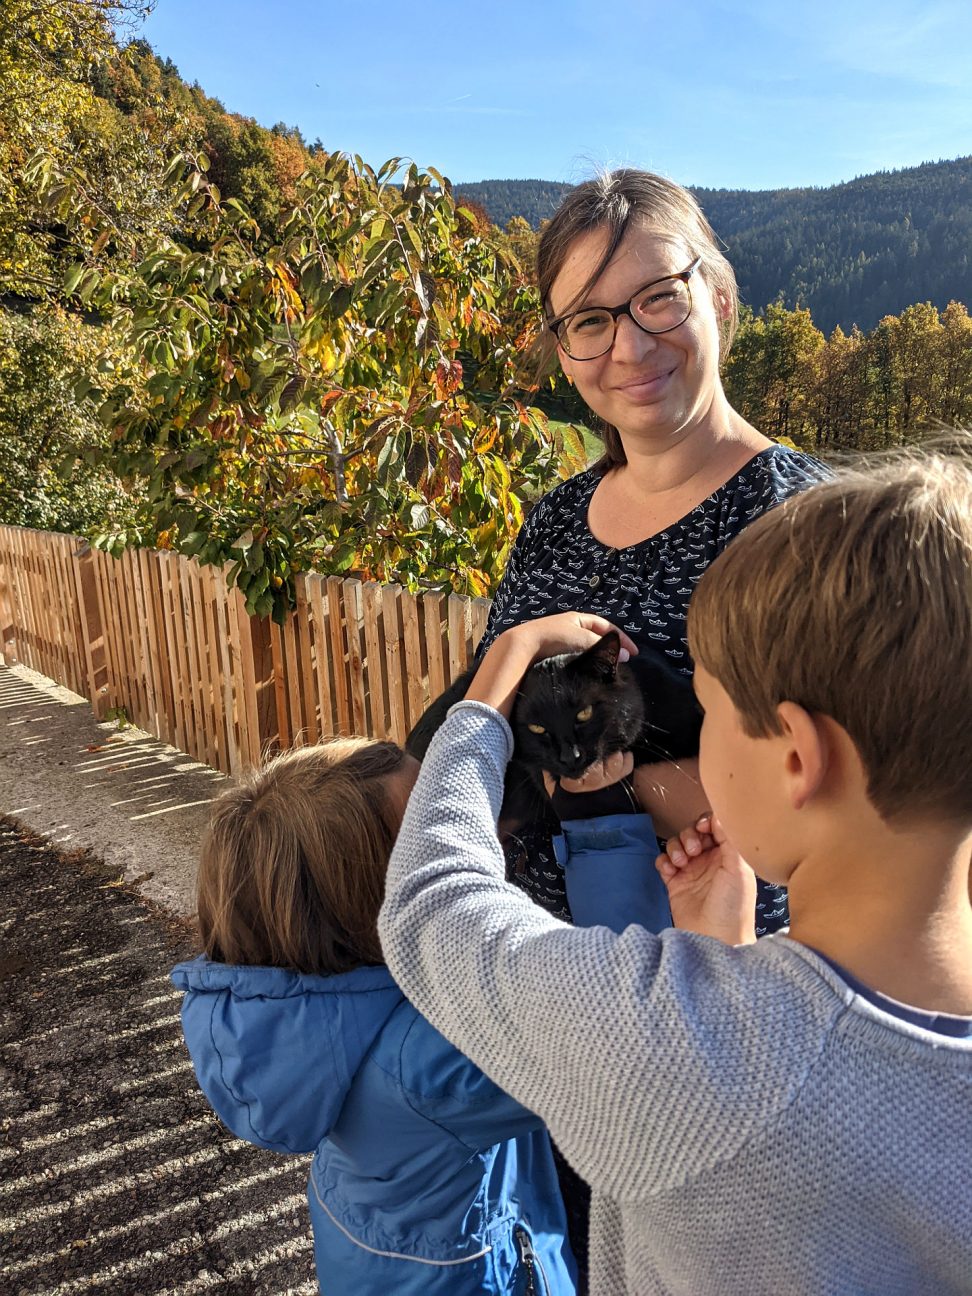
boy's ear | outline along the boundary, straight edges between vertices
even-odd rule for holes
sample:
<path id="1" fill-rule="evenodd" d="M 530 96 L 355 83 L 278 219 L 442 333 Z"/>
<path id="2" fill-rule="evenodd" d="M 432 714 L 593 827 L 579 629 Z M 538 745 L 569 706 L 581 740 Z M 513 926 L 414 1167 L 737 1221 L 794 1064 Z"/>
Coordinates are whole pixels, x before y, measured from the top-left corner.
<path id="1" fill-rule="evenodd" d="M 784 776 L 793 809 L 802 809 L 820 789 L 827 772 L 829 761 L 829 743 L 821 722 L 797 703 L 783 702 L 776 709 L 786 743 L 785 766 Z"/>
<path id="2" fill-rule="evenodd" d="M 613 680 L 616 676 L 620 650 L 620 635 L 615 631 L 609 631 L 596 644 L 582 653 L 572 664 L 575 669 L 605 680 Z"/>

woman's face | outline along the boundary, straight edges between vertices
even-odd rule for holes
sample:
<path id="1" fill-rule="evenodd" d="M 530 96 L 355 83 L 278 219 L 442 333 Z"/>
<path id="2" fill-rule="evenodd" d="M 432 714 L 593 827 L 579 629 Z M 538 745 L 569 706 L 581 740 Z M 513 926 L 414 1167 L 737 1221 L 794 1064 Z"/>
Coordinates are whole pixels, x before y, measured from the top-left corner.
<path id="1" fill-rule="evenodd" d="M 643 440 L 663 445 L 704 422 L 717 398 L 724 401 L 719 374 L 719 323 L 716 306 L 699 270 L 691 277 L 692 311 L 687 321 L 665 334 L 647 334 L 627 316 L 620 317 L 612 350 L 594 360 L 573 360 L 558 346 L 560 364 L 592 411 L 619 430 L 625 441 Z M 551 288 L 549 305 L 555 317 L 584 306 L 615 307 L 629 300 L 639 289 L 654 280 L 685 270 L 695 257 L 680 241 L 636 227 L 628 232 L 614 256 L 584 297 L 575 299 L 603 255 L 608 241 L 608 231 L 593 231 L 577 238 Z"/>

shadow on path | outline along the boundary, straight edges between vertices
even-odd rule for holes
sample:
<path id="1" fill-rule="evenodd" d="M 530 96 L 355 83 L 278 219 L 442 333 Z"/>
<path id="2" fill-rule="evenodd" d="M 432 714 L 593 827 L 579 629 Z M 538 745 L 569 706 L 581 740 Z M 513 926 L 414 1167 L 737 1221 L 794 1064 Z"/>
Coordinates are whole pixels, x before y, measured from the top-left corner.
<path id="1" fill-rule="evenodd" d="M 310 1296 L 317 1291 L 305 1197 L 307 1161 L 259 1151 L 233 1138 L 220 1126 L 197 1088 L 179 1028 L 179 996 L 167 979 L 172 963 L 195 952 L 187 927 L 118 886 L 102 864 L 79 852 L 66 856 L 10 819 L 0 818 L 0 992 L 6 1008 L 0 1027 L 0 1259 L 4 1292 L 27 1295 L 178 1296 L 215 1292 L 230 1296 Z"/>

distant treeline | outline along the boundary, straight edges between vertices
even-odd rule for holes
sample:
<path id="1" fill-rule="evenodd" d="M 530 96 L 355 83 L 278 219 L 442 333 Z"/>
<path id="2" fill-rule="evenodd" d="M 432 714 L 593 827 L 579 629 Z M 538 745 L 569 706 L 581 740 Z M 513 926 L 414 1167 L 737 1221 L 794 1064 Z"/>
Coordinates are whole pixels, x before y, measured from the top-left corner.
<path id="1" fill-rule="evenodd" d="M 758 311 L 781 296 L 787 307 L 808 307 L 816 324 L 828 334 L 834 327 L 872 329 L 884 315 L 899 313 L 915 301 L 930 301 L 941 310 L 953 299 L 972 303 L 972 156 L 899 171 L 881 172 L 831 187 L 761 191 L 694 189 L 717 234 L 725 241 L 744 301 Z M 462 192 L 482 203 L 492 219 L 504 227 L 513 215 L 523 216 L 535 228 L 551 214 L 567 186 L 536 180 L 500 180 L 461 185 Z"/>
<path id="2" fill-rule="evenodd" d="M 826 339 L 806 310 L 789 311 L 777 302 L 758 317 L 745 310 L 738 335 L 725 368 L 726 389 L 733 406 L 768 436 L 788 438 L 803 448 L 820 452 L 875 449 L 911 442 L 940 427 L 972 426 L 972 321 L 965 306 L 953 300 L 942 312 L 929 302 L 910 306 L 897 316 L 886 316 L 869 332 L 834 330 Z"/>

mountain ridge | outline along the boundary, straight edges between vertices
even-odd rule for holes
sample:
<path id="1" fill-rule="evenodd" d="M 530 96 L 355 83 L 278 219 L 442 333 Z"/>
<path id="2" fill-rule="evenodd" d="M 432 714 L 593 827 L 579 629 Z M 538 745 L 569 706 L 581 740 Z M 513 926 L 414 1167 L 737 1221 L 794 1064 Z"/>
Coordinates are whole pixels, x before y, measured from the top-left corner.
<path id="1" fill-rule="evenodd" d="M 787 307 L 807 306 L 818 326 L 828 333 L 835 327 L 870 329 L 885 315 L 896 314 L 913 302 L 930 300 L 941 310 L 953 299 L 972 303 L 972 155 L 905 168 L 876 171 L 835 185 L 756 190 L 691 187 L 718 236 L 725 243 L 739 283 L 741 299 L 758 311 L 781 297 Z M 556 182 L 499 180 L 456 185 L 459 194 L 478 200 L 496 223 L 504 227 L 512 215 L 522 215 L 534 228 L 551 214 L 572 186 Z"/>

